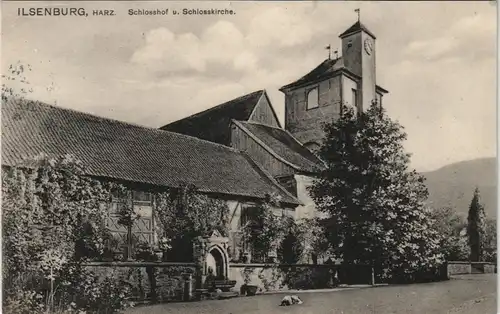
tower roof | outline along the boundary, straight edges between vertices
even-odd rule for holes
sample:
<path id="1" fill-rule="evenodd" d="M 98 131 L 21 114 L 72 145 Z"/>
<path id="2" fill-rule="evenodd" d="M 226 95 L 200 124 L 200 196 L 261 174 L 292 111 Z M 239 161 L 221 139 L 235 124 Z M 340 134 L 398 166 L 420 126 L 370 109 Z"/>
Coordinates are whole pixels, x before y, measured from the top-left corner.
<path id="1" fill-rule="evenodd" d="M 342 38 L 346 36 L 360 31 L 364 31 L 375 39 L 376 39 L 375 35 L 370 31 L 369 31 L 367 27 L 365 26 L 358 20 L 358 21 L 341 34 L 339 37 Z"/>
<path id="2" fill-rule="evenodd" d="M 327 59 L 325 60 L 315 68 L 311 71 L 297 80 L 282 87 L 279 89 L 282 90 L 287 88 L 291 88 L 312 82 L 334 73 L 335 72 L 345 67 L 344 65 L 342 57 L 335 59 Z"/>

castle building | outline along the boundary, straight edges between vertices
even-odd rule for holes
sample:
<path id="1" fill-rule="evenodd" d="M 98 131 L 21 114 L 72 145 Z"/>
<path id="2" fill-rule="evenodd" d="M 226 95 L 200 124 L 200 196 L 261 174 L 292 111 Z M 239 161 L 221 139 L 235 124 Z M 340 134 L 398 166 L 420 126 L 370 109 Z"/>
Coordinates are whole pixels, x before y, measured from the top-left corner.
<path id="1" fill-rule="evenodd" d="M 303 203 L 296 209 L 296 219 L 315 216 L 314 205 L 307 192 L 307 187 L 311 185 L 313 177 L 324 168 L 324 163 L 314 154 L 320 146 L 324 137 L 323 125 L 338 118 L 340 114 L 341 104 L 353 107 L 358 113 L 375 102 L 382 107 L 383 97 L 388 91 L 376 84 L 376 37 L 359 20 L 340 35 L 342 51 L 342 56 L 334 59 L 329 58 L 320 63 L 317 67 L 297 80 L 280 88 L 285 96 L 285 126 L 281 126 L 273 107 L 265 90 L 260 90 L 232 100 L 212 108 L 161 127 L 161 129 L 192 136 L 224 145 L 246 152 L 249 156 Z"/>
<path id="2" fill-rule="evenodd" d="M 82 161 L 88 171 L 87 175 L 102 179 L 119 181 L 134 189 L 130 201 L 142 214 L 135 228 L 143 241 L 155 243 L 154 192 L 177 188 L 182 184 L 194 185 L 200 193 L 226 201 L 231 214 L 229 244 L 217 261 L 227 266 L 230 259 L 237 258 L 244 250 L 238 241 L 238 231 L 256 204 L 272 194 L 281 198 L 281 204 L 272 211 L 278 215 L 294 215 L 296 219 L 316 216 L 314 203 L 307 190 L 314 178 L 326 166 L 315 152 L 324 140 L 323 125 L 340 117 L 341 104 L 351 106 L 359 112 L 374 103 L 382 105 L 386 90 L 376 84 L 375 36 L 359 20 L 340 35 L 343 56 L 334 59 L 328 58 L 307 74 L 280 89 L 285 95 L 285 126 L 281 124 L 265 90 L 256 91 L 156 129 L 148 128 L 36 102 L 14 100 L 2 103 L 2 168 L 22 165 L 27 159 L 43 153 L 51 157 L 72 154 Z M 123 237 L 128 233 L 116 223 L 117 217 L 112 218 L 108 225 L 113 232 Z"/>

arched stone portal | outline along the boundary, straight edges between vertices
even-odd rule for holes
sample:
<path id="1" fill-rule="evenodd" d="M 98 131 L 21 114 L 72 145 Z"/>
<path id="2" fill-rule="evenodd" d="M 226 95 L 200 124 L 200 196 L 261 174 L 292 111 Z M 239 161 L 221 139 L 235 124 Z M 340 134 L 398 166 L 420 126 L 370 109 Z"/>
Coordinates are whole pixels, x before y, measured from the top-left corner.
<path id="1" fill-rule="evenodd" d="M 229 257 L 227 251 L 229 239 L 227 237 L 223 237 L 219 232 L 213 230 L 213 232 L 203 237 L 198 237 L 197 242 L 194 247 L 195 260 L 197 264 L 197 286 L 200 287 L 204 285 L 208 272 L 209 267 L 212 267 L 214 276 L 219 279 L 227 280 L 229 272 Z"/>
<path id="2" fill-rule="evenodd" d="M 207 273 L 210 268 L 213 270 L 213 275 L 218 279 L 227 279 L 227 273 L 225 270 L 225 266 L 227 263 L 224 258 L 224 254 L 221 249 L 217 246 L 213 246 L 209 251 L 207 255 L 206 264 L 207 262 Z"/>

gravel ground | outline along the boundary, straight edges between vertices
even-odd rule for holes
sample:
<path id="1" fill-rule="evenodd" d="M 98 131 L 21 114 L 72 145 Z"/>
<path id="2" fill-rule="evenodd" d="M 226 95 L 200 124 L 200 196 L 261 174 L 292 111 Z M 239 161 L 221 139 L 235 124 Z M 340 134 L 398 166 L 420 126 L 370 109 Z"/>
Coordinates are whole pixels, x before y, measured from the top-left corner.
<path id="1" fill-rule="evenodd" d="M 402 313 L 435 314 L 440 313 L 459 314 L 482 314 L 497 313 L 496 300 L 496 274 L 482 274 L 478 275 L 464 275 L 445 282 L 407 285 L 399 285 L 325 292 L 301 293 L 300 297 L 305 304 L 286 307 L 280 307 L 279 303 L 284 294 L 269 294 L 250 297 L 243 297 L 226 300 L 215 300 L 199 302 L 165 304 L 134 308 L 127 311 L 127 314 L 135 314 L 142 313 L 151 314 L 178 313 L 189 314 L 194 313 L 205 314 L 238 314 L 261 313 L 313 314 L 336 314 L 365 313 L 376 314 Z"/>

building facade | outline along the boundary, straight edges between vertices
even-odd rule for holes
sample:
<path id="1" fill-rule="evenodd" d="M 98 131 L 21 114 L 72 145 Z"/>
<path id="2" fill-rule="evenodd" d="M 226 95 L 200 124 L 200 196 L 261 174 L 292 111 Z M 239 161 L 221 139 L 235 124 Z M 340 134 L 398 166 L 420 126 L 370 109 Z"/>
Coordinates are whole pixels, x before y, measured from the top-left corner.
<path id="1" fill-rule="evenodd" d="M 285 126 L 281 126 L 273 107 L 265 90 L 260 90 L 232 100 L 207 110 L 161 127 L 161 129 L 197 137 L 231 147 L 246 153 L 287 190 L 299 199 L 302 204 L 296 208 L 295 215 L 297 219 L 317 216 L 314 204 L 307 190 L 314 178 L 325 166 L 315 153 L 322 143 L 324 136 L 323 128 L 325 123 L 329 123 L 338 118 L 341 113 L 341 105 L 350 106 L 358 113 L 375 103 L 382 106 L 383 96 L 389 92 L 378 85 L 376 79 L 376 36 L 358 21 L 339 35 L 342 49 L 342 56 L 334 59 L 328 58 L 312 70 L 295 81 L 280 88 L 285 96 Z"/>

